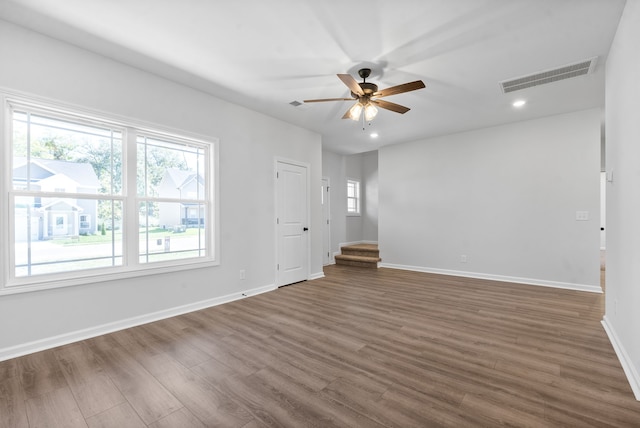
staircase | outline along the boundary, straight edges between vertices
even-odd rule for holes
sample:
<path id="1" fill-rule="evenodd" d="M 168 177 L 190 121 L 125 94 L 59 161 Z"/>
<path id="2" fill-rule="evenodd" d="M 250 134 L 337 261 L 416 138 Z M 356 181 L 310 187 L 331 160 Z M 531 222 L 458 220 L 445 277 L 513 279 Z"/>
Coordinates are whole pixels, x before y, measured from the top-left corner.
<path id="1" fill-rule="evenodd" d="M 353 266 L 377 269 L 379 260 L 380 261 L 378 245 L 376 244 L 355 244 L 341 247 L 341 254 L 335 256 L 335 261 L 337 265 Z"/>

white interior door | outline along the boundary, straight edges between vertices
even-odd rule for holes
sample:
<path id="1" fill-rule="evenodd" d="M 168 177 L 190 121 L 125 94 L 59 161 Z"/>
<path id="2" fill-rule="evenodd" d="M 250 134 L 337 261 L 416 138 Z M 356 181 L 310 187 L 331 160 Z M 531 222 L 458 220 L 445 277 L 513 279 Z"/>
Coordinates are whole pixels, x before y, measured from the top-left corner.
<path id="1" fill-rule="evenodd" d="M 308 183 L 308 171 L 307 166 L 278 161 L 277 168 L 276 202 L 277 206 L 277 287 L 309 279 L 309 234 L 308 230 L 309 218 Z"/>
<path id="2" fill-rule="evenodd" d="M 322 202 L 323 228 L 323 265 L 327 265 L 330 264 L 332 259 L 331 254 L 331 243 L 330 220 L 330 202 L 329 193 L 330 187 L 328 178 L 322 178 L 322 197 L 321 204 Z"/>

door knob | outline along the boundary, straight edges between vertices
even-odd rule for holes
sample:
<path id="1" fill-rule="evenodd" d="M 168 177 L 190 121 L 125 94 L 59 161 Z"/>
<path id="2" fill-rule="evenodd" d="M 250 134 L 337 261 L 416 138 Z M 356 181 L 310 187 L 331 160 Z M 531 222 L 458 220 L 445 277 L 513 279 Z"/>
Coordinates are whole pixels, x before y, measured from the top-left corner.
<path id="1" fill-rule="evenodd" d="M 303 231 L 307 231 L 310 229 L 307 227 L 303 227 Z"/>

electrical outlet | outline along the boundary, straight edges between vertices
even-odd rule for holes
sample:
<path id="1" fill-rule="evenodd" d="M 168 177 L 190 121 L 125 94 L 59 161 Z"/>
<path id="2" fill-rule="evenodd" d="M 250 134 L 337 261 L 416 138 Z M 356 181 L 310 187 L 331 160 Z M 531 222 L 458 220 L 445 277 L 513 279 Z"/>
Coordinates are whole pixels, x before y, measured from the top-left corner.
<path id="1" fill-rule="evenodd" d="M 239 276 L 240 280 L 244 280 L 246 277 L 246 273 L 244 269 L 241 269 L 239 273 Z"/>
<path id="2" fill-rule="evenodd" d="M 468 262 L 468 258 L 467 255 L 461 255 L 461 260 L 460 258 L 461 263 L 466 263 Z"/>

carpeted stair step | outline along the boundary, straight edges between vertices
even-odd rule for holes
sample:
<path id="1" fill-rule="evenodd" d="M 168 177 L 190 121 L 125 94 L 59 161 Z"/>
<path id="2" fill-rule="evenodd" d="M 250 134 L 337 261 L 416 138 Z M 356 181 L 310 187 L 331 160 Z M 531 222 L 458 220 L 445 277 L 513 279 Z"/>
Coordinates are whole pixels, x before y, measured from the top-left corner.
<path id="1" fill-rule="evenodd" d="M 378 268 L 378 262 L 381 261 L 379 254 L 379 250 L 377 244 L 355 244 L 341 247 L 341 254 L 335 256 L 335 261 L 338 265 L 374 268 Z"/>
<path id="2" fill-rule="evenodd" d="M 340 254 L 335 256 L 335 260 L 337 265 L 351 266 L 373 268 L 377 268 L 377 263 L 381 260 L 377 257 L 371 257 L 352 255 L 348 255 Z"/>
<path id="3" fill-rule="evenodd" d="M 341 253 L 344 255 L 349 255 L 367 257 L 379 258 L 379 250 L 377 245 L 373 244 L 355 244 L 341 247 Z"/>

